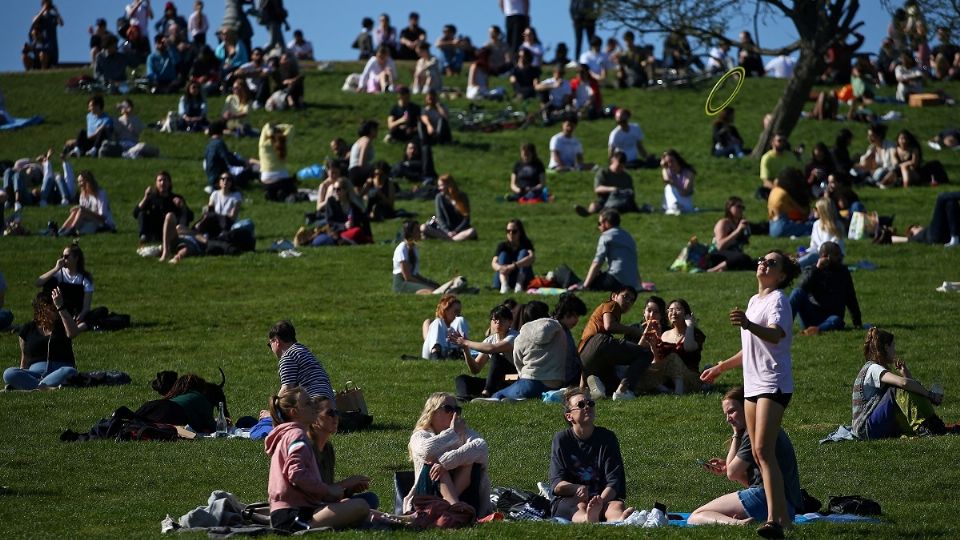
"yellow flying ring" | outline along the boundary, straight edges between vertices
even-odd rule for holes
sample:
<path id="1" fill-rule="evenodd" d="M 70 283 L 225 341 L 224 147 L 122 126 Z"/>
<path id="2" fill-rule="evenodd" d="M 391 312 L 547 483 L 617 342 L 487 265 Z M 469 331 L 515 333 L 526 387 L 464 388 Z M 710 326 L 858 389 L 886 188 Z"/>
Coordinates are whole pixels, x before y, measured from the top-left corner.
<path id="1" fill-rule="evenodd" d="M 717 114 L 727 107 L 735 98 L 738 94 L 744 82 L 746 75 L 744 67 L 735 67 L 722 76 L 715 85 L 708 96 L 705 105 L 705 112 L 709 117 Z M 714 109 L 711 108 L 711 103 L 715 93 L 730 76 L 735 74 L 739 75 L 737 85 L 729 97 L 718 107 Z"/>

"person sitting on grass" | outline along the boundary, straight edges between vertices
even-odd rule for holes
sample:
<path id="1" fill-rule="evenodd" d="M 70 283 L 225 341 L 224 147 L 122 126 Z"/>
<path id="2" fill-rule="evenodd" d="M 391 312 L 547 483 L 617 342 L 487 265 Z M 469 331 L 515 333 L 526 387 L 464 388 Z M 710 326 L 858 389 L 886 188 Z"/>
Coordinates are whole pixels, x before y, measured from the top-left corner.
<path id="1" fill-rule="evenodd" d="M 584 162 L 582 143 L 573 135 L 577 125 L 578 121 L 575 115 L 568 115 L 563 122 L 561 132 L 554 135 L 549 141 L 550 159 L 548 166 L 548 170 L 559 172 L 590 170 L 594 164 Z"/>
<path id="2" fill-rule="evenodd" d="M 594 192 L 596 199 L 587 207 L 578 204 L 574 206 L 575 212 L 583 218 L 597 213 L 606 208 L 610 208 L 622 213 L 641 211 L 636 202 L 633 179 L 626 171 L 627 158 L 625 152 L 618 150 L 611 154 L 608 168 L 597 171 L 594 180 Z"/>
<path id="3" fill-rule="evenodd" d="M 810 244 L 805 253 L 797 259 L 802 269 L 816 264 L 819 257 L 819 249 L 825 242 L 832 242 L 838 245 L 842 253 L 845 252 L 845 243 L 846 231 L 836 206 L 831 198 L 825 196 L 816 201 L 814 211 L 817 219 L 812 226 Z"/>
<path id="4" fill-rule="evenodd" d="M 537 155 L 536 146 L 532 143 L 528 142 L 521 145 L 520 150 L 520 160 L 515 163 L 510 180 L 510 193 L 507 197 L 508 200 L 545 200 L 545 182 L 546 178 L 544 165 Z"/>
<path id="5" fill-rule="evenodd" d="M 60 155 L 64 156 L 86 156 L 93 157 L 97 156 L 103 143 L 112 139 L 114 127 L 113 119 L 104 111 L 104 100 L 102 95 L 94 95 L 89 98 L 87 104 L 88 112 L 86 116 L 86 128 L 80 130 L 75 139 L 67 140 Z"/>
<path id="6" fill-rule="evenodd" d="M 844 311 L 849 310 L 852 318 L 853 326 L 859 329 L 862 325 L 861 313 L 850 271 L 843 263 L 843 254 L 838 244 L 828 241 L 820 245 L 817 263 L 806 268 L 798 284 L 789 296 L 792 313 L 799 318 L 803 335 L 816 335 L 824 332 L 844 329 Z"/>
<path id="7" fill-rule="evenodd" d="M 897 356 L 893 334 L 875 327 L 867 331 L 863 349 L 865 362 L 854 381 L 852 399 L 852 432 L 860 440 L 908 436 L 941 435 L 947 433 L 947 428 L 932 408 L 942 403 L 943 390 L 935 387 L 929 389 L 915 379 L 904 361 Z"/>
<path id="8" fill-rule="evenodd" d="M 767 200 L 769 227 L 769 235 L 774 238 L 778 238 L 794 236 L 809 236 L 812 231 L 812 223 L 808 221 L 810 193 L 802 176 L 802 172 L 793 168 L 785 168 L 777 175 L 774 187 L 770 192 Z"/>
<path id="9" fill-rule="evenodd" d="M 388 132 L 383 142 L 407 142 L 418 138 L 420 129 L 421 117 L 421 107 L 411 101 L 411 92 L 409 86 L 401 85 L 396 88 L 397 102 L 390 110 L 386 120 Z"/>
<path id="10" fill-rule="evenodd" d="M 392 91 L 397 77 L 396 66 L 394 61 L 391 57 L 390 48 L 384 45 L 380 45 L 376 51 L 375 55 L 368 60 L 360 76 L 358 84 L 357 91 L 361 93 L 384 93 Z"/>
<path id="11" fill-rule="evenodd" d="M 593 312 L 584 328 L 578 349 L 583 365 L 583 374 L 593 400 L 608 397 L 608 389 L 612 389 L 613 400 L 628 400 L 636 398 L 633 389 L 654 358 L 649 348 L 655 344 L 657 327 L 651 325 L 641 328 L 626 325 L 621 322 L 622 316 L 630 311 L 637 297 L 637 292 L 632 286 L 621 286 L 619 290 L 611 294 L 608 301 L 601 303 Z M 617 376 L 617 366 L 628 366 L 625 376 Z M 625 338 L 615 339 L 614 334 L 623 334 Z"/>
<path id="12" fill-rule="evenodd" d="M 455 397 L 449 394 L 438 392 L 429 396 L 411 435 L 408 447 L 410 459 L 413 463 L 415 478 L 414 485 L 403 501 L 403 513 L 413 512 L 413 498 L 418 495 L 429 495 L 441 497 L 450 504 L 462 502 L 474 508 L 477 516 L 487 516 L 493 509 L 490 500 L 490 481 L 488 473 L 489 452 L 487 442 L 476 432 L 468 427 L 462 416 L 462 410 Z"/>
<path id="13" fill-rule="evenodd" d="M 549 307 L 542 302 L 533 301 L 523 306 L 520 317 L 521 328 L 518 335 L 514 341 L 513 362 L 519 376 L 517 381 L 493 394 L 490 398 L 479 398 L 483 401 L 498 402 L 505 400 L 512 401 L 540 397 L 543 392 L 560 388 L 564 381 L 566 354 L 566 340 L 559 322 L 549 317 Z"/>
<path id="14" fill-rule="evenodd" d="M 59 230 L 57 235 L 64 236 L 87 234 L 108 231 L 112 232 L 116 229 L 106 192 L 97 182 L 92 172 L 84 169 L 77 174 L 77 181 L 79 193 L 79 204 L 70 209 L 70 213 Z"/>
<path id="15" fill-rule="evenodd" d="M 748 244 L 752 225 L 745 219 L 745 204 L 741 198 L 733 196 L 728 198 L 724 205 L 724 216 L 716 222 L 713 231 L 713 237 L 709 249 L 708 272 L 753 270 L 754 260 L 744 253 L 743 248 Z"/>
<path id="16" fill-rule="evenodd" d="M 436 316 L 433 320 L 425 319 L 422 324 L 422 330 L 423 342 L 420 356 L 425 359 L 435 360 L 453 358 L 459 358 L 461 353 L 461 346 L 454 342 L 450 337 L 457 336 L 467 339 L 469 327 L 465 318 L 461 314 L 463 305 L 456 295 L 448 294 L 442 296 L 436 307 Z"/>
<path id="17" fill-rule="evenodd" d="M 435 212 L 434 219 L 424 224 L 421 228 L 424 237 L 428 238 L 454 241 L 477 240 L 477 230 L 470 225 L 470 204 L 467 195 L 459 189 L 455 180 L 450 174 L 442 174 L 437 181 L 438 194 L 435 199 Z"/>
<path id="18" fill-rule="evenodd" d="M 185 258 L 201 256 L 207 254 L 208 240 L 207 235 L 195 231 L 187 226 L 179 225 L 175 213 L 167 213 L 164 219 L 161 242 L 161 250 L 159 261 L 171 264 L 177 264 Z"/>
<path id="19" fill-rule="evenodd" d="M 338 411 L 328 406 L 319 406 L 302 387 L 293 387 L 271 397 L 270 412 L 275 427 L 264 441 L 265 452 L 271 456 L 268 489 L 270 508 L 270 524 L 272 528 L 292 533 L 313 528 L 328 527 L 336 530 L 361 524 L 370 515 L 370 507 L 365 499 L 348 497 L 355 490 L 362 491 L 366 486 L 365 477 L 352 477 L 348 486 L 326 483 L 318 466 L 319 457 L 309 433 L 316 430 L 315 423 L 324 426 L 333 422 L 325 416 L 332 412 L 335 416 Z M 317 435 L 323 443 L 333 432 L 321 430 Z"/>
<path id="20" fill-rule="evenodd" d="M 620 227 L 620 215 L 617 210 L 606 208 L 599 213 L 598 220 L 598 227 L 600 231 L 595 255 L 582 284 L 582 289 L 591 290 L 610 291 L 614 292 L 619 291 L 625 286 L 631 287 L 635 290 L 639 288 L 641 284 L 637 264 L 637 256 L 636 243 L 631 234 Z M 602 267 L 606 262 L 607 270 L 603 272 Z"/>
<path id="21" fill-rule="evenodd" d="M 373 242 L 372 232 L 370 228 L 370 222 L 362 200 L 353 189 L 351 184 L 346 178 L 340 178 L 332 189 L 332 195 L 324 205 L 322 214 L 328 231 L 317 235 L 310 244 L 315 247 L 322 246 L 368 244 Z"/>
<path id="22" fill-rule="evenodd" d="M 493 288 L 498 289 L 502 295 L 510 291 L 518 292 L 525 291 L 534 274 L 532 266 L 535 260 L 535 254 L 533 245 L 526 234 L 522 221 L 518 219 L 511 219 L 506 226 L 506 240 L 497 245 L 496 254 L 490 263 L 495 273 L 493 279 Z"/>
<path id="23" fill-rule="evenodd" d="M 202 218 L 193 226 L 194 230 L 206 234 L 210 237 L 216 237 L 223 232 L 229 231 L 237 219 L 242 201 L 242 195 L 233 188 L 233 177 L 228 173 L 223 173 L 219 180 L 220 189 L 210 194 L 208 204 L 204 209 Z"/>
<path id="24" fill-rule="evenodd" d="M 639 381 L 636 390 L 643 393 L 672 393 L 678 395 L 699 390 L 701 385 L 699 378 L 700 373 L 699 365 L 706 336 L 697 326 L 697 321 L 691 312 L 689 304 L 683 299 L 678 298 L 670 302 L 666 312 L 670 327 L 664 331 L 656 339 L 651 338 L 651 349 L 654 356 L 654 360 Z M 659 331 L 659 323 L 648 321 L 647 326 L 654 325 Z"/>
<path id="25" fill-rule="evenodd" d="M 488 375 L 484 378 L 467 375 L 460 375 L 454 380 L 458 399 L 467 400 L 479 397 L 489 397 L 506 386 L 505 375 L 517 373 L 512 361 L 513 345 L 518 332 L 512 328 L 513 314 L 509 308 L 501 304 L 491 310 L 489 333 L 482 342 L 471 341 L 458 334 L 451 336 L 451 341 L 460 347 L 466 364 L 472 375 L 480 373 L 484 366 L 489 364 Z M 471 351 L 479 353 L 474 357 Z"/>
<path id="26" fill-rule="evenodd" d="M 626 493 L 625 469 L 618 439 L 614 433 L 608 429 L 595 425 L 596 403 L 580 388 L 570 388 L 564 392 L 564 417 L 569 427 L 557 433 L 553 438 L 549 471 L 551 490 L 554 496 L 551 506 L 551 516 L 568 519 L 576 523 L 590 523 L 620 521 L 630 516 L 635 510 L 625 505 Z"/>
<path id="27" fill-rule="evenodd" d="M 396 192 L 396 185 L 390 177 L 391 168 L 387 162 L 381 160 L 374 164 L 372 174 L 361 188 L 360 193 L 362 194 L 368 220 L 377 222 L 397 217 L 397 212 L 395 208 Z"/>
<path id="28" fill-rule="evenodd" d="M 3 375 L 6 390 L 45 390 L 57 388 L 77 373 L 72 341 L 81 331 L 75 319 L 65 306 L 65 299 L 58 287 L 52 289 L 49 293 L 39 292 L 33 300 L 34 319 L 21 327 L 19 334 L 19 341 L 21 356 L 19 367 L 6 368 Z"/>
<path id="29" fill-rule="evenodd" d="M 746 428 L 744 405 L 744 387 L 738 386 L 726 392 L 721 402 L 726 421 L 734 429 L 726 459 L 712 458 L 703 465 L 706 470 L 718 476 L 724 476 L 746 488 L 739 491 L 721 496 L 696 509 L 688 518 L 687 523 L 693 525 L 709 525 L 713 524 L 740 525 L 766 521 L 768 513 L 760 468 L 756 463 L 753 446 Z M 781 427 L 776 439 L 775 451 L 782 476 L 791 520 L 803 507 L 796 457 L 791 440 Z"/>
<path id="30" fill-rule="evenodd" d="M 196 132 L 203 132 L 209 125 L 209 121 L 207 117 L 207 104 L 199 84 L 191 81 L 187 84 L 185 92 L 179 101 L 177 123 L 176 129 L 179 131 Z"/>
<path id="31" fill-rule="evenodd" d="M 393 292 L 401 293 L 431 294 L 439 285 L 434 281 L 424 277 L 420 273 L 420 258 L 417 243 L 421 238 L 421 226 L 414 220 L 406 220 L 401 227 L 402 240 L 395 249 L 392 260 L 393 265 L 392 274 L 393 278 L 392 287 Z"/>
<path id="32" fill-rule="evenodd" d="M 581 317 L 587 315 L 587 308 L 583 301 L 572 292 L 565 292 L 559 295 L 557 303 L 551 316 L 559 322 L 564 332 L 567 345 L 564 372 L 564 387 L 579 386 L 582 375 L 582 363 L 572 331 L 578 324 Z"/>
<path id="33" fill-rule="evenodd" d="M 671 149 L 663 153 L 660 163 L 661 169 L 661 175 L 664 187 L 663 209 L 666 215 L 678 215 L 695 211 L 693 204 L 692 197 L 694 190 L 694 179 L 697 171 L 675 150 Z"/>
<path id="34" fill-rule="evenodd" d="M 294 130 L 294 126 L 289 124 L 279 124 L 267 123 L 262 127 L 259 143 L 259 160 L 261 168 L 260 180 L 264 187 L 265 197 L 268 201 L 277 201 L 282 202 L 291 201 L 295 198 L 297 191 L 295 178 L 288 172 L 287 161 L 290 139 Z"/>
<path id="35" fill-rule="evenodd" d="M 243 172 L 235 176 L 234 181 L 238 187 L 245 187 L 251 176 L 255 177 L 255 173 L 250 170 L 255 161 L 251 159 L 244 159 L 238 154 L 230 151 L 223 138 L 226 125 L 221 119 L 211 123 L 206 132 L 209 138 L 204 154 L 204 171 L 206 176 L 207 184 L 204 188 L 205 193 L 211 194 L 218 189 L 220 177 L 225 173 L 232 174 L 231 169 L 238 167 L 244 168 Z"/>
<path id="36" fill-rule="evenodd" d="M 134 209 L 133 214 L 138 222 L 140 248 L 150 242 L 157 242 L 162 240 L 164 222 L 167 214 L 173 214 L 177 225 L 186 228 L 193 220 L 194 215 L 183 197 L 173 191 L 171 175 L 166 171 L 159 171 L 156 176 L 154 185 L 146 187 L 143 197 Z"/>

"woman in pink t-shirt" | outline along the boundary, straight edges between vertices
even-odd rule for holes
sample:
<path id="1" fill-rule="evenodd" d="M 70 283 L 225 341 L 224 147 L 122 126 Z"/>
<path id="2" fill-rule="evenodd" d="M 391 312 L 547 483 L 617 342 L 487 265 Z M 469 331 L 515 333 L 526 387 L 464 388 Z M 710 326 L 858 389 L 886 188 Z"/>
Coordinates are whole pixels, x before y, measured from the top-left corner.
<path id="1" fill-rule="evenodd" d="M 729 313 L 731 324 L 741 327 L 741 350 L 731 357 L 704 371 L 701 375 L 702 382 L 713 383 L 722 372 L 742 365 L 746 400 L 745 407 L 747 430 L 753 445 L 754 457 L 761 470 L 767 507 L 767 519 L 757 532 L 767 538 L 779 538 L 783 536 L 783 527 L 792 524 L 791 513 L 786 501 L 782 475 L 776 459 L 775 448 L 784 412 L 792 396 L 793 388 L 791 361 L 792 323 L 793 318 L 788 298 L 783 291 L 800 273 L 799 265 L 779 250 L 772 250 L 758 261 L 757 270 L 758 294 L 750 299 L 746 312 L 736 308 Z"/>

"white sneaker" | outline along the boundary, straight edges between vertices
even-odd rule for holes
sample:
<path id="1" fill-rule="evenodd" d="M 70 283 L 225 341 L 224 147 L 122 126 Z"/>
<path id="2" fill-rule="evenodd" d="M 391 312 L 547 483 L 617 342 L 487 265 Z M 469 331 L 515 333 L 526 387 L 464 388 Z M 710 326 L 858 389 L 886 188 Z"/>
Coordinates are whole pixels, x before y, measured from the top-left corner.
<path id="1" fill-rule="evenodd" d="M 948 248 L 952 248 L 960 246 L 960 238 L 953 237 L 948 243 L 944 244 L 944 247 Z"/>
<path id="2" fill-rule="evenodd" d="M 478 397 L 471 400 L 471 403 L 500 403 L 500 399 L 492 397 Z"/>
<path id="3" fill-rule="evenodd" d="M 520 293 L 524 292 L 523 289 L 522 285 L 519 283 L 517 283 L 514 288 L 514 293 Z"/>
<path id="4" fill-rule="evenodd" d="M 654 528 L 667 526 L 669 521 L 666 516 L 665 510 L 655 507 L 648 514 L 643 526 L 645 528 Z"/>
<path id="5" fill-rule="evenodd" d="M 510 292 L 510 290 L 509 285 L 505 282 L 501 282 L 500 290 L 500 294 L 506 294 Z"/>
<path id="6" fill-rule="evenodd" d="M 633 512 L 633 513 L 621 522 L 625 525 L 645 526 L 644 525 L 648 517 L 648 510 L 638 510 Z"/>
<path id="7" fill-rule="evenodd" d="M 932 149 L 937 151 L 942 150 L 942 148 L 940 144 L 935 141 L 931 141 L 933 140 L 927 142 L 928 146 Z"/>
<path id="8" fill-rule="evenodd" d="M 615 401 L 627 401 L 636 399 L 636 395 L 632 391 L 628 390 L 620 391 L 618 390 L 613 393 L 612 398 Z"/>
<path id="9" fill-rule="evenodd" d="M 591 399 L 596 400 L 602 399 L 606 397 L 606 391 L 605 386 L 601 380 L 596 375 L 591 375 L 587 377 L 587 382 L 590 392 Z"/>
<path id="10" fill-rule="evenodd" d="M 14 209 L 14 213 L 16 214 L 21 212 L 23 208 L 23 204 L 19 202 L 15 202 L 13 207 Z"/>

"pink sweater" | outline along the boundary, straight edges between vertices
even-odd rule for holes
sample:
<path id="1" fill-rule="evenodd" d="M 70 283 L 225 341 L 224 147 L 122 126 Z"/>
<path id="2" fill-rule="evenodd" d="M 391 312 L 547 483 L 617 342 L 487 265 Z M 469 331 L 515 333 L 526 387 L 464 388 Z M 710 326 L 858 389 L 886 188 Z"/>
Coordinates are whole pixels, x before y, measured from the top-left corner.
<path id="1" fill-rule="evenodd" d="M 315 508 L 322 505 L 327 489 L 321 478 L 311 442 L 307 434 L 297 422 L 288 422 L 278 426 L 265 438 L 265 450 L 271 457 L 268 487 L 268 499 L 271 511 L 288 508 Z"/>

